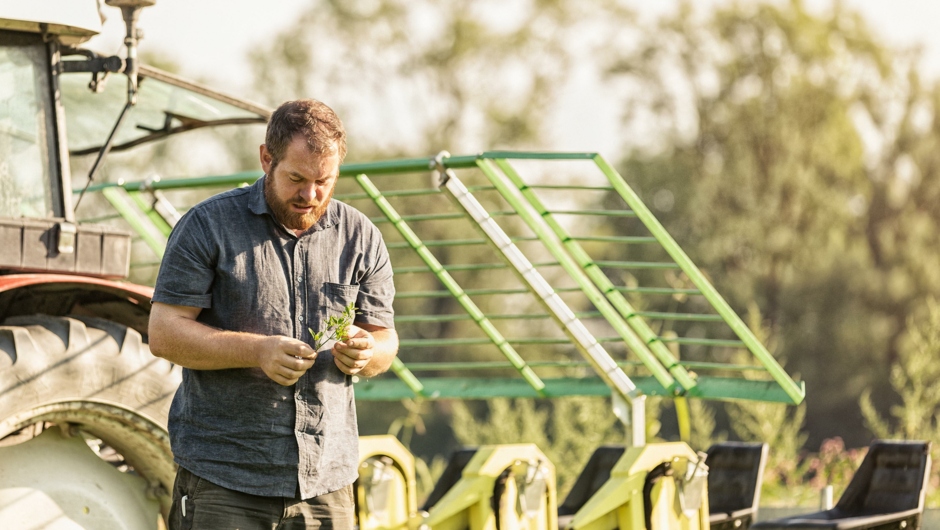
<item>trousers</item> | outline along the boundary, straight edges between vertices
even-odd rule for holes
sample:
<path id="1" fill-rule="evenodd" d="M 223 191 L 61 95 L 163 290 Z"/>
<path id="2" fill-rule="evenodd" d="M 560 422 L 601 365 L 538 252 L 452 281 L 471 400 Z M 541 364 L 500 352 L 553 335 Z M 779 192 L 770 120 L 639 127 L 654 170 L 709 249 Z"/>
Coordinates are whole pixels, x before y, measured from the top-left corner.
<path id="1" fill-rule="evenodd" d="M 256 496 L 224 488 L 198 476 L 181 467 L 176 476 L 168 525 L 169 530 L 316 530 L 320 529 L 353 530 L 355 523 L 355 508 L 353 486 L 349 485 L 339 490 L 309 499 Z"/>

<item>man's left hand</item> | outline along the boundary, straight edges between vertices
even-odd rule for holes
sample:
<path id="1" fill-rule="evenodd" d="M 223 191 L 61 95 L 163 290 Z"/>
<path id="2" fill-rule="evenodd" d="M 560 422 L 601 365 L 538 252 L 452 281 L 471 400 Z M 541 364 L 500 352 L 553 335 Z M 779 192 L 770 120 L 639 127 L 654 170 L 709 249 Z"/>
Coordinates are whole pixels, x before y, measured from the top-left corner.
<path id="1" fill-rule="evenodd" d="M 374 356 L 375 339 L 371 333 L 354 325 L 350 325 L 348 331 L 348 337 L 344 342 L 337 341 L 332 348 L 332 352 L 336 366 L 344 373 L 350 375 L 356 375 L 366 367 Z"/>

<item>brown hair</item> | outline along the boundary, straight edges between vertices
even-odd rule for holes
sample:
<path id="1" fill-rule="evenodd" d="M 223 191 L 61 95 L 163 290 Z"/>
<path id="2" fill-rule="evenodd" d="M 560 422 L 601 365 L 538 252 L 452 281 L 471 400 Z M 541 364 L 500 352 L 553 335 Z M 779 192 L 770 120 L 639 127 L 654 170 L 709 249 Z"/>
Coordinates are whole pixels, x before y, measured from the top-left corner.
<path id="1" fill-rule="evenodd" d="M 342 122 L 332 109 L 320 101 L 312 99 L 301 99 L 283 103 L 271 116 L 267 126 L 265 141 L 268 151 L 272 157 L 272 163 L 275 167 L 286 152 L 288 146 L 297 135 L 302 135 L 306 140 L 311 153 L 320 154 L 332 153 L 335 148 L 341 163 L 346 156 L 346 134 Z"/>

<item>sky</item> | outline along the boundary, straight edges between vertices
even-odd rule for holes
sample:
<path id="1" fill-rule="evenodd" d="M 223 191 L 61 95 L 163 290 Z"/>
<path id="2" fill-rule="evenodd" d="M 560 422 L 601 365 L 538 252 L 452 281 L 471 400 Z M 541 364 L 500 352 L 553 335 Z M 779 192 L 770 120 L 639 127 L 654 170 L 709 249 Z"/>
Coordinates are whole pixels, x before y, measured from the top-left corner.
<path id="1" fill-rule="evenodd" d="M 145 32 L 141 47 L 166 54 L 181 66 L 183 75 L 205 78 L 236 89 L 247 87 L 250 81 L 246 57 L 252 46 L 264 42 L 265 36 L 287 27 L 311 0 L 268 0 L 263 3 L 253 0 L 158 0 L 155 6 L 144 9 L 139 23 Z M 890 44 L 903 45 L 924 44 L 925 73 L 940 77 L 940 32 L 936 28 L 940 15 L 940 2 L 933 0 L 842 0 L 845 4 L 862 12 L 875 30 Z M 104 7 L 107 18 L 103 33 L 88 43 L 93 49 L 108 53 L 118 53 L 125 32 L 118 8 Z M 642 16 L 653 16 L 672 9 L 676 2 L 634 0 L 630 2 Z M 830 0 L 803 0 L 814 9 L 825 9 L 832 4 Z M 707 0 L 708 3 L 720 3 L 722 0 Z M 262 12 L 258 7 L 259 3 L 266 7 Z"/>
<path id="2" fill-rule="evenodd" d="M 161 54 L 179 65 L 181 75 L 205 82 L 214 88 L 238 96 L 250 94 L 252 74 L 248 67 L 247 54 L 251 48 L 264 42 L 265 38 L 289 26 L 312 0 L 157 0 L 156 5 L 143 10 L 139 24 L 145 33 L 139 49 Z M 842 0 L 843 4 L 862 12 L 874 30 L 887 44 L 897 46 L 923 45 L 922 70 L 926 77 L 940 78 L 940 32 L 936 28 L 936 21 L 940 19 L 940 2 L 933 0 Z M 549 129 L 567 131 L 545 148 L 575 151 L 597 151 L 607 154 L 622 147 L 616 140 L 617 124 L 602 99 L 582 96 L 591 90 L 591 79 L 573 85 L 566 97 L 568 104 Z M 118 8 L 105 7 L 106 22 L 102 33 L 86 45 L 102 53 L 116 54 L 121 52 L 124 27 Z M 626 0 L 643 17 L 653 18 L 673 9 L 677 2 L 673 0 Z M 826 10 L 832 5 L 832 0 L 803 0 L 811 9 Z M 727 3 L 731 0 L 697 0 L 695 5 Z"/>

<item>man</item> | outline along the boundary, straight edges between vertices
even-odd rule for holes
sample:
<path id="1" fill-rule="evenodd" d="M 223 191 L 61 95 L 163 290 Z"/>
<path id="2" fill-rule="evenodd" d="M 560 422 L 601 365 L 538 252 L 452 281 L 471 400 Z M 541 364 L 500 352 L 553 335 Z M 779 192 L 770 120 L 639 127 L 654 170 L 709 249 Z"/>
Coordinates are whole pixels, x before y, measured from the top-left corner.
<path id="1" fill-rule="evenodd" d="M 360 212 L 332 198 L 346 149 L 343 125 L 330 108 L 314 99 L 285 102 L 271 117 L 259 156 L 265 176 L 250 187 L 225 192 L 200 203 L 184 216 L 171 234 L 155 287 L 149 332 L 151 352 L 184 367 L 183 381 L 172 403 L 169 419 L 171 444 L 178 467 L 169 529 L 260 529 L 353 528 L 353 483 L 358 473 L 358 434 L 351 376 L 371 377 L 387 370 L 397 352 L 398 340 L 393 327 L 393 286 L 391 264 L 379 230 Z M 348 338 L 318 352 L 313 351 L 311 333 L 324 328 L 330 315 L 338 315 L 352 302 L 358 310 Z"/>

